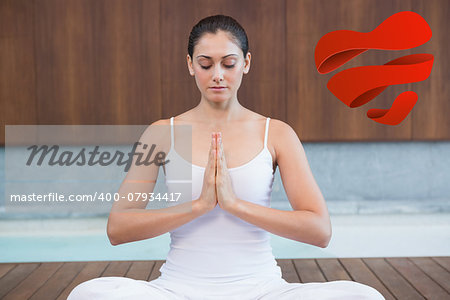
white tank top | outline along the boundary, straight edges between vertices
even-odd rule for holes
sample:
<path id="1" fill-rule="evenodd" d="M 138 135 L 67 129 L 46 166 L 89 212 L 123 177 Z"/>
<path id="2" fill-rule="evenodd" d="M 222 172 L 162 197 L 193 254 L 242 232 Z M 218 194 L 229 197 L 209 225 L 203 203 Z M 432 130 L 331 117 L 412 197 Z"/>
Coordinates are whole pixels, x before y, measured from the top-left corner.
<path id="1" fill-rule="evenodd" d="M 213 210 L 181 226 L 170 232 L 170 249 L 165 262 L 160 269 L 161 277 L 169 280 L 173 279 L 190 280 L 218 283 L 225 283 L 252 277 L 271 276 L 281 277 L 281 271 L 273 255 L 268 232 L 229 213 L 217 205 Z M 272 156 L 267 147 L 268 126 L 270 118 L 266 118 L 264 141 L 264 148 L 250 161 L 240 166 L 233 168 L 228 168 L 232 182 L 233 190 L 238 198 L 264 206 L 269 207 L 272 188 L 274 178 Z M 171 147 L 166 158 L 172 161 L 165 166 L 165 181 L 168 191 L 180 181 L 170 179 L 177 177 L 177 163 L 183 163 L 191 165 L 192 173 L 192 200 L 200 198 L 205 168 L 190 163 L 180 156 L 174 148 L 173 116 L 170 120 L 171 128 Z"/>

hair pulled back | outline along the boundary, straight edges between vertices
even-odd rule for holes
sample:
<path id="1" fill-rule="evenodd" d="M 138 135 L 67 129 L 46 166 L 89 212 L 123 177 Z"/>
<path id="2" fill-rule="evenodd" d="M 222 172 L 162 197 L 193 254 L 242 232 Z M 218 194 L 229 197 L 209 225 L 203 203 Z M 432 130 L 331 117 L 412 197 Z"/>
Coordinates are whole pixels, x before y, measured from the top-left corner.
<path id="1" fill-rule="evenodd" d="M 189 36 L 188 49 L 188 53 L 192 60 L 193 56 L 194 48 L 200 39 L 205 33 L 209 33 L 216 34 L 220 30 L 229 33 L 231 38 L 235 44 L 239 46 L 243 53 L 244 58 L 246 57 L 249 47 L 248 43 L 248 39 L 244 29 L 235 19 L 229 16 L 218 14 L 220 15 L 215 15 L 206 17 L 201 20 L 193 27 Z"/>

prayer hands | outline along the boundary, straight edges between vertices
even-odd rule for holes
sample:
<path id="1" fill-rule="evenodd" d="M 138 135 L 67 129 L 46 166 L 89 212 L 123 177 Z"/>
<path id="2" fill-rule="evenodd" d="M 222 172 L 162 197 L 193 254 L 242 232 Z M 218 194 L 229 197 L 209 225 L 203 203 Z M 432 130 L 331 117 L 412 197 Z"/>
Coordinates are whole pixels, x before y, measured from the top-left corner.
<path id="1" fill-rule="evenodd" d="M 237 199 L 232 187 L 232 183 L 230 175 L 227 167 L 225 155 L 224 154 L 221 134 L 220 132 L 216 134 L 216 147 L 217 151 L 216 170 L 216 183 L 217 201 L 222 209 L 227 210 L 233 207 L 237 201 Z"/>
<path id="2" fill-rule="evenodd" d="M 232 188 L 231 179 L 227 168 L 225 155 L 224 154 L 221 136 L 221 133 L 213 133 L 212 137 L 207 166 L 205 167 L 205 171 L 203 185 L 200 200 L 207 211 L 212 210 L 218 204 L 222 209 L 227 210 L 233 207 L 233 206 L 237 201 L 237 199 Z"/>
<path id="3" fill-rule="evenodd" d="M 212 135 L 209 153 L 207 165 L 206 164 L 204 175 L 202 190 L 199 199 L 202 206 L 207 212 L 215 208 L 217 204 L 216 185 L 215 187 L 216 179 L 216 163 L 217 149 L 216 142 L 214 132 Z"/>

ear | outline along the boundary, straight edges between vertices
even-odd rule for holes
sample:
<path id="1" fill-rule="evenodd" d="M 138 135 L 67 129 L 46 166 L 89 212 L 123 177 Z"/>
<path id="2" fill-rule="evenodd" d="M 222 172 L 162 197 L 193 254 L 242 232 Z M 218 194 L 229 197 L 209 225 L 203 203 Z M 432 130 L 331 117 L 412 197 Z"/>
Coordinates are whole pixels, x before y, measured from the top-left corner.
<path id="1" fill-rule="evenodd" d="M 187 54 L 186 60 L 187 58 L 187 63 L 190 75 L 193 76 L 194 76 L 194 70 L 192 65 L 192 61 L 189 54 Z"/>
<path id="2" fill-rule="evenodd" d="M 245 59 L 244 62 L 244 69 L 243 73 L 246 74 L 249 72 L 250 68 L 251 57 L 251 53 L 249 52 L 248 51 Z"/>

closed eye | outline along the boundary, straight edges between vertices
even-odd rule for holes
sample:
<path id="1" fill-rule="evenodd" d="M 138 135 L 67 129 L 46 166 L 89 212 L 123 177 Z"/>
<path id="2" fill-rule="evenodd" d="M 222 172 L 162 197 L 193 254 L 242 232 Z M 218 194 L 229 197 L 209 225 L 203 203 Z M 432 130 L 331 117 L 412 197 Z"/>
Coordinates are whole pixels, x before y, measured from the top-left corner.
<path id="1" fill-rule="evenodd" d="M 225 67 L 230 69 L 234 67 L 234 65 L 224 65 Z M 208 67 L 202 66 L 200 66 L 204 69 L 208 69 L 212 66 L 206 66 Z"/>

